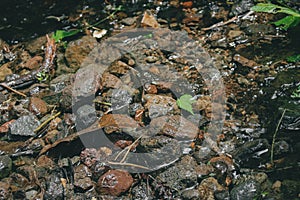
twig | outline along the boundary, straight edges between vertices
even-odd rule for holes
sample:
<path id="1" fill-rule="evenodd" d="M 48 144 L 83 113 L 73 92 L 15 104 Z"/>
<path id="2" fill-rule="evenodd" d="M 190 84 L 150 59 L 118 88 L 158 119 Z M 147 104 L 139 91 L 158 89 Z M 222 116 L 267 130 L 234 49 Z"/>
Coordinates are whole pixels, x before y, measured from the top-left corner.
<path id="1" fill-rule="evenodd" d="M 54 115 L 50 117 L 46 120 L 38 127 L 34 130 L 35 133 L 42 129 L 43 127 L 53 119 L 60 115 L 62 113 L 60 112 L 59 112 Z"/>
<path id="2" fill-rule="evenodd" d="M 13 92 L 26 98 L 27 96 L 25 94 L 18 91 L 12 88 L 4 83 L 0 83 L 1 86 Z"/>
<path id="3" fill-rule="evenodd" d="M 124 163 L 125 160 L 129 153 L 131 149 L 138 141 L 138 140 L 142 138 L 142 135 L 136 139 L 132 144 L 127 147 L 128 148 L 124 156 L 120 162 L 120 163 Z"/>
<path id="4" fill-rule="evenodd" d="M 276 127 L 275 132 L 274 132 L 272 141 L 271 150 L 270 160 L 272 167 L 274 164 L 274 159 L 273 161 L 274 157 L 274 149 L 276 137 L 278 131 L 281 124 L 281 123 L 286 111 L 286 110 L 285 108 L 278 123 Z"/>
<path id="5" fill-rule="evenodd" d="M 54 39 L 48 37 L 50 36 L 46 35 L 47 41 L 47 45 L 45 51 L 45 57 L 44 61 L 42 65 L 39 69 L 31 71 L 31 72 L 16 79 L 11 81 L 2 83 L 0 86 L 0 91 L 7 87 L 4 86 L 7 86 L 16 89 L 16 88 L 20 88 L 31 84 L 38 80 L 38 75 L 41 73 L 49 73 L 53 68 L 53 63 L 56 53 L 56 45 Z"/>
<path id="6" fill-rule="evenodd" d="M 144 166 L 131 163 L 127 163 L 115 162 L 108 161 L 107 163 L 111 165 L 114 165 L 127 166 L 133 167 L 140 168 L 144 169 L 149 170 L 150 168 Z"/>
<path id="7" fill-rule="evenodd" d="M 205 31 L 209 30 L 222 26 L 226 25 L 236 20 L 237 19 L 239 18 L 236 16 L 232 18 L 227 21 L 223 22 L 223 21 L 217 23 L 211 26 L 206 28 L 202 28 L 201 30 Z"/>
<path id="8" fill-rule="evenodd" d="M 243 20 L 250 16 L 250 15 L 254 13 L 253 11 L 250 11 L 245 14 L 241 16 L 236 16 L 232 18 L 227 21 L 223 22 L 223 21 L 217 23 L 211 26 L 206 28 L 202 28 L 201 30 L 205 31 L 213 29 L 219 27 L 226 25 L 233 22 L 239 18 L 243 19 Z"/>

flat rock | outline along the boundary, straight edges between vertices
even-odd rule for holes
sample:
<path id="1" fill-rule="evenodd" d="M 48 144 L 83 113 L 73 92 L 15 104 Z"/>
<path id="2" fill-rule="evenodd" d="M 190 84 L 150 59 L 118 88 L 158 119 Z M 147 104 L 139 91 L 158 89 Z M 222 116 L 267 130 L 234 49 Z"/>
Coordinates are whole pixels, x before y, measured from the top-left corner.
<path id="1" fill-rule="evenodd" d="M 158 134 L 179 138 L 194 139 L 197 135 L 199 131 L 198 127 L 193 123 L 189 121 L 183 117 L 179 115 L 175 115 L 173 116 L 164 116 L 152 119 L 151 123 L 150 124 L 150 129 L 152 134 Z"/>
<path id="2" fill-rule="evenodd" d="M 104 128 L 105 132 L 108 134 L 112 133 L 113 132 L 120 132 L 121 130 L 125 130 L 129 132 L 138 128 L 139 126 L 137 122 L 132 118 L 127 115 L 121 114 L 110 114 L 102 116 L 99 122 L 99 126 Z"/>
<path id="3" fill-rule="evenodd" d="M 179 109 L 176 103 L 176 100 L 171 97 L 159 95 L 153 95 L 148 98 L 146 103 L 145 106 L 146 110 L 148 110 L 149 117 L 152 119 L 155 118 L 162 116 L 169 115 L 173 114 L 180 113 Z"/>
<path id="4" fill-rule="evenodd" d="M 34 130 L 39 126 L 40 122 L 32 115 L 24 115 L 26 116 L 22 116 L 12 123 L 10 129 L 10 135 L 13 136 L 35 136 Z"/>
<path id="5" fill-rule="evenodd" d="M 96 39 L 94 37 L 90 36 L 83 36 L 83 37 L 77 40 L 73 41 L 70 42 L 66 48 L 65 57 L 70 67 L 76 70 L 80 67 L 84 60 L 89 54 L 96 46 L 98 43 Z"/>

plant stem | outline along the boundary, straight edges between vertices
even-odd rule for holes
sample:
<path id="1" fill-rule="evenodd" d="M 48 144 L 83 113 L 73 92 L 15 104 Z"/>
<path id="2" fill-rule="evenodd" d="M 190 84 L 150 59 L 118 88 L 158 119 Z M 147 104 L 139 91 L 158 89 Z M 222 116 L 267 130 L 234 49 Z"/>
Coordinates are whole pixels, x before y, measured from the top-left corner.
<path id="1" fill-rule="evenodd" d="M 281 124 L 281 123 L 286 111 L 286 110 L 285 108 L 278 123 L 276 127 L 275 132 L 274 132 L 272 141 L 271 150 L 270 160 L 272 167 L 274 163 L 274 150 L 275 142 L 277 134 L 278 131 Z"/>

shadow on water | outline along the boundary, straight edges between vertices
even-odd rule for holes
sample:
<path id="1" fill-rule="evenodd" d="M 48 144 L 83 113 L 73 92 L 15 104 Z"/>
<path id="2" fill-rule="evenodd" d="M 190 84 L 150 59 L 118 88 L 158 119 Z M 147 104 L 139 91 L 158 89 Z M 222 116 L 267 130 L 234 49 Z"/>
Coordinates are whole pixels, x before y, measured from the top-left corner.
<path id="1" fill-rule="evenodd" d="M 286 110 L 284 115 L 276 137 L 274 152 L 275 168 L 269 171 L 270 178 L 277 180 L 288 179 L 299 180 L 300 176 L 300 159 L 299 155 L 300 149 L 300 139 L 299 135 L 300 131 L 300 98 L 292 98 L 291 95 L 300 84 L 300 75 L 299 66 L 285 66 L 286 69 L 278 73 L 274 80 L 271 81 L 263 90 L 263 95 L 257 99 L 256 103 L 257 111 L 264 125 L 268 129 L 267 133 L 263 135 L 269 142 L 271 145 L 273 136 L 284 110 Z"/>

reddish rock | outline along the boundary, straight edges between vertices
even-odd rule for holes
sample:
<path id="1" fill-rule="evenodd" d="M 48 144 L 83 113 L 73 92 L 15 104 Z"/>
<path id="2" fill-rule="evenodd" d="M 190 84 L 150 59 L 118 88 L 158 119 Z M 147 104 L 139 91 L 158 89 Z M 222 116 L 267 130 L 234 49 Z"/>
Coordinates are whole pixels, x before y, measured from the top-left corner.
<path id="1" fill-rule="evenodd" d="M 96 39 L 91 36 L 83 36 L 83 37 L 77 40 L 73 41 L 70 42 L 66 48 L 65 57 L 71 69 L 77 70 L 78 69 L 89 54 L 96 46 L 98 44 Z"/>
<path id="2" fill-rule="evenodd" d="M 97 191 L 102 194 L 106 194 L 114 196 L 118 196 L 122 193 L 126 192 L 131 186 L 133 182 L 133 178 L 132 177 L 127 171 L 115 170 L 111 170 L 107 172 L 100 177 L 97 184 Z"/>
<path id="3" fill-rule="evenodd" d="M 5 123 L 0 126 L 0 133 L 7 133 L 9 130 L 9 125 L 16 121 L 17 120 L 12 119 L 14 120 L 11 120 Z"/>
<path id="4" fill-rule="evenodd" d="M 39 56 L 34 56 L 36 57 L 31 58 L 24 63 L 24 67 L 28 68 L 29 69 L 36 69 L 40 67 L 43 61 L 43 57 Z"/>
<path id="5" fill-rule="evenodd" d="M 30 111 L 37 115 L 45 115 L 43 114 L 47 113 L 47 104 L 41 99 L 36 97 L 32 97 L 30 98 L 29 109 Z"/>
<path id="6" fill-rule="evenodd" d="M 43 155 L 39 157 L 37 161 L 37 165 L 40 167 L 50 168 L 54 168 L 55 164 L 54 161 L 45 155 Z"/>
<path id="7" fill-rule="evenodd" d="M 141 21 L 141 25 L 144 27 L 148 27 L 157 28 L 160 26 L 159 24 L 155 18 L 149 11 L 145 11 L 143 17 Z"/>
<path id="8" fill-rule="evenodd" d="M 119 88 L 121 86 L 122 82 L 119 78 L 114 75 L 113 75 L 109 73 L 104 73 L 102 77 L 101 78 L 101 86 L 107 88 Z"/>
<path id="9" fill-rule="evenodd" d="M 179 115 L 175 115 L 173 116 L 164 116 L 153 119 L 150 124 L 151 130 L 152 133 L 156 134 L 160 134 L 172 137 L 186 138 L 191 139 L 197 138 L 196 137 L 199 132 L 199 130 L 197 126 L 183 117 Z"/>
<path id="10" fill-rule="evenodd" d="M 119 132 L 123 129 L 125 129 L 129 131 L 131 129 L 133 130 L 139 127 L 138 123 L 132 118 L 126 115 L 120 114 L 110 114 L 102 116 L 99 122 L 99 126 L 104 128 L 105 132 L 108 134 L 112 133 L 113 132 Z"/>

